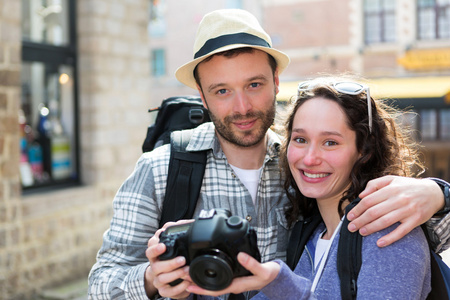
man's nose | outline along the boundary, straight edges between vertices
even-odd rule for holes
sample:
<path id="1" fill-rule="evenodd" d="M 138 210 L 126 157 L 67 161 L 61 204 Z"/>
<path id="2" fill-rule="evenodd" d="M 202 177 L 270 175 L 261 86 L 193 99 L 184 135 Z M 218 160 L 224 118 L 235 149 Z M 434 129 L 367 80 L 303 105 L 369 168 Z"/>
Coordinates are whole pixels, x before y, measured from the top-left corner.
<path id="1" fill-rule="evenodd" d="M 237 92 L 236 95 L 235 99 L 234 108 L 235 112 L 236 112 L 242 115 L 246 115 L 252 108 L 252 105 L 251 105 L 249 96 L 247 95 L 243 92 Z"/>

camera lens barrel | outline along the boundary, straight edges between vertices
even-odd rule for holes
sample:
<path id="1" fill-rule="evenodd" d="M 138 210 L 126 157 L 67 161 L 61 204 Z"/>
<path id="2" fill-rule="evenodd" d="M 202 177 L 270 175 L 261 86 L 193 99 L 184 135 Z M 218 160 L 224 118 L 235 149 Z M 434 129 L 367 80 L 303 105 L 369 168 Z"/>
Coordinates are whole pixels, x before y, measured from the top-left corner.
<path id="1" fill-rule="evenodd" d="M 214 249 L 215 250 L 197 257 L 190 263 L 190 275 L 193 281 L 199 286 L 205 289 L 214 291 L 223 289 L 229 286 L 233 278 L 232 261 L 230 257 L 220 250 Z"/>

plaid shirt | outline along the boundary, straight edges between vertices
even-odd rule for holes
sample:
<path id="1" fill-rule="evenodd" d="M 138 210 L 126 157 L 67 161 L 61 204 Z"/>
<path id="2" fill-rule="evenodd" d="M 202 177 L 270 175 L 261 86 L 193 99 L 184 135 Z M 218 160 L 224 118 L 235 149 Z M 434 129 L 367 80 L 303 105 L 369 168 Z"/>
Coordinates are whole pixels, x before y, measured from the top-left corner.
<path id="1" fill-rule="evenodd" d="M 431 218 L 430 220 L 425 223 L 430 238 L 431 246 L 438 254 L 450 248 L 450 213 L 447 213 L 446 215 L 440 218 L 436 217 Z"/>
<path id="2" fill-rule="evenodd" d="M 170 145 L 164 145 L 151 152 L 143 154 L 137 163 L 135 170 L 120 188 L 113 201 L 114 213 L 110 227 L 103 236 L 103 244 L 97 256 L 97 262 L 93 267 L 89 276 L 89 299 L 147 299 L 144 287 L 144 274 L 149 262 L 145 255 L 148 241 L 158 228 L 159 220 L 164 199 L 170 151 Z M 195 129 L 187 149 L 188 151 L 208 150 L 206 169 L 195 215 L 202 209 L 209 209 L 217 207 L 227 208 L 235 215 L 247 218 L 257 233 L 259 248 L 263 262 L 276 259 L 285 260 L 289 232 L 283 212 L 288 203 L 283 190 L 278 165 L 278 146 L 280 142 L 278 136 L 272 131 L 268 131 L 268 144 L 262 173 L 259 184 L 255 205 L 248 191 L 234 173 L 219 145 L 212 123 L 206 123 Z M 441 251 L 448 247 L 450 232 L 448 228 L 450 224 L 450 213 L 440 220 L 434 218 L 427 223 L 433 242 L 433 247 Z"/>
<path id="3" fill-rule="evenodd" d="M 120 188 L 113 201 L 114 213 L 110 227 L 103 236 L 103 243 L 89 277 L 89 297 L 97 299 L 147 299 L 144 284 L 144 273 L 149 263 L 145 255 L 148 241 L 158 228 L 166 187 L 166 182 L 170 153 L 170 145 L 164 145 L 151 152 L 143 154 L 137 163 L 135 170 Z M 278 153 L 279 137 L 269 129 L 267 151 L 259 184 L 257 197 L 254 205 L 251 195 L 234 173 L 221 149 L 212 123 L 206 123 L 195 129 L 187 150 L 194 151 L 207 149 L 207 164 L 195 215 L 202 209 L 209 209 L 219 207 L 229 209 L 232 214 L 246 218 L 257 232 L 258 244 L 263 262 L 276 259 L 285 259 L 289 232 L 284 214 L 284 210 L 288 202 L 282 187 L 278 163 Z"/>

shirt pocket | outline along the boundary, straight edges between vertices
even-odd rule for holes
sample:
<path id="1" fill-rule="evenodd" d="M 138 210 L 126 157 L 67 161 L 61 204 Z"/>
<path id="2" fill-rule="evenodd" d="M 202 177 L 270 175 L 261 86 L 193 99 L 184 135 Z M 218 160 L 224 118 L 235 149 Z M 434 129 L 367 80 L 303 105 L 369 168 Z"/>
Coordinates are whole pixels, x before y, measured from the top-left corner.
<path id="1" fill-rule="evenodd" d="M 285 215 L 285 212 L 288 207 L 278 207 L 280 208 L 276 208 L 276 216 L 278 225 L 287 230 L 289 230 L 288 222 Z"/>
<path id="2" fill-rule="evenodd" d="M 277 228 L 277 244 L 276 259 L 280 259 L 284 261 L 285 261 L 286 257 L 286 251 L 287 249 L 290 230 L 288 224 L 285 214 L 286 207 L 278 207 L 280 208 L 276 208 Z"/>

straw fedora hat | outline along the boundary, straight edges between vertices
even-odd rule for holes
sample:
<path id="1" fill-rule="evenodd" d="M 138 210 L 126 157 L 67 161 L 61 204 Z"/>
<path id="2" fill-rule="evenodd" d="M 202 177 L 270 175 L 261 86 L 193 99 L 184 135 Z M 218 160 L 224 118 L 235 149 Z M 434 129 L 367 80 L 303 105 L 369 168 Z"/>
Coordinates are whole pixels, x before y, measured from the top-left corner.
<path id="1" fill-rule="evenodd" d="M 214 54 L 232 49 L 238 48 L 249 47 L 264 51 L 274 57 L 278 65 L 278 72 L 280 73 L 288 66 L 290 59 L 286 54 L 273 48 L 270 37 L 262 28 L 255 16 L 245 10 L 237 9 L 224 9 L 211 12 L 205 15 L 200 23 L 198 28 L 194 45 L 194 59 L 178 68 L 175 73 L 176 78 L 182 83 L 192 88 L 196 89 L 196 84 L 194 76 L 194 69 L 199 63 Z"/>

